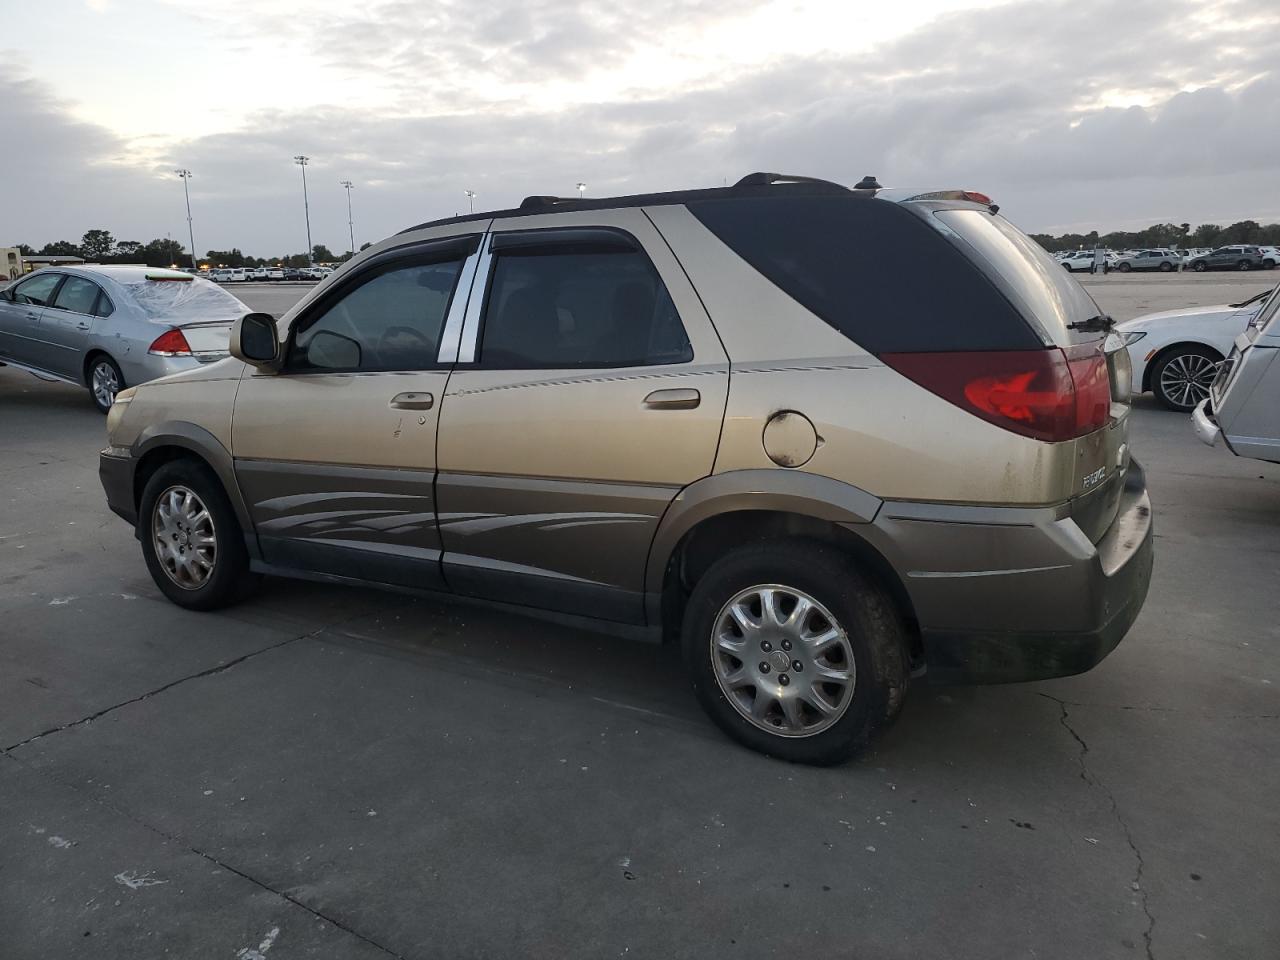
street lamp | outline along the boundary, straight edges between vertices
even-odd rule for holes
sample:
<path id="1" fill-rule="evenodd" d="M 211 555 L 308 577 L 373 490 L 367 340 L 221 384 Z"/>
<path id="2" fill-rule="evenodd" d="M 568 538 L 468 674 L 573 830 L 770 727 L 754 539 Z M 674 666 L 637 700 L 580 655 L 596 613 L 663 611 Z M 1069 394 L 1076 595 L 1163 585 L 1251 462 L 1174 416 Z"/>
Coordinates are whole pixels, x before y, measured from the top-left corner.
<path id="1" fill-rule="evenodd" d="M 309 265 L 314 266 L 313 248 L 311 238 L 309 219 L 309 208 L 305 172 L 305 167 L 311 159 L 304 155 L 297 155 L 293 159 L 302 169 L 302 179 L 304 195 L 304 211 L 306 219 L 307 243 L 307 256 Z"/>
<path id="2" fill-rule="evenodd" d="M 583 199 L 584 194 L 587 187 L 586 183 L 582 182 L 578 182 L 576 185 L 576 189 L 578 190 L 580 200 Z"/>
<path id="3" fill-rule="evenodd" d="M 464 191 L 464 195 L 468 198 L 469 202 L 470 212 L 474 214 L 474 199 L 478 194 L 474 191 L 469 189 Z"/>
<path id="4" fill-rule="evenodd" d="M 191 210 L 189 197 L 188 180 L 192 177 L 192 172 L 184 168 L 173 171 L 183 180 L 184 186 L 184 195 L 186 200 L 187 216 L 191 252 L 192 268 L 198 271 L 197 255 L 194 241 Z"/>
<path id="5" fill-rule="evenodd" d="M 353 187 L 352 181 L 348 180 L 344 180 L 339 183 L 345 188 L 347 193 L 348 209 L 348 218 L 350 238 L 350 249 L 354 258 L 356 251 L 354 240 L 354 236 L 351 201 L 351 191 Z"/>

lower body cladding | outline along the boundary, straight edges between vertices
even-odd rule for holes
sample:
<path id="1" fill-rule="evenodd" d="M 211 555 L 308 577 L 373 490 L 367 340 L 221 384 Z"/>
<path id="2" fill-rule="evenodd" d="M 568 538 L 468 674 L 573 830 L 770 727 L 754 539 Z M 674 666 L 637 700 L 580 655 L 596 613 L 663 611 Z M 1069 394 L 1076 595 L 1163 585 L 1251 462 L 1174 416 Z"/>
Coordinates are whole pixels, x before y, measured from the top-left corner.
<path id="1" fill-rule="evenodd" d="M 1095 544 L 1069 514 L 1070 504 L 1055 508 L 992 508 L 886 502 L 871 525 L 850 525 L 850 529 L 870 540 L 899 572 L 919 623 L 929 680 L 944 683 L 1002 683 L 1068 676 L 1089 670 L 1109 654 L 1122 639 L 1140 611 L 1148 591 L 1153 563 L 1153 531 L 1150 504 L 1141 467 L 1133 461 L 1120 486 L 1116 517 Z"/>

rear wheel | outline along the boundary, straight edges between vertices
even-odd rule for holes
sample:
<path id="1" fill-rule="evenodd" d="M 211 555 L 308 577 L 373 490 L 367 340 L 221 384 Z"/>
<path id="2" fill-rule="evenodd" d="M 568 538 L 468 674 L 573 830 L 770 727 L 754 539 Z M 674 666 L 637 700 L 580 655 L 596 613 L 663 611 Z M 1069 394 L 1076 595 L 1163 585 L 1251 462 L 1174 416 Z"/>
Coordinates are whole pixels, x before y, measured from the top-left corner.
<path id="1" fill-rule="evenodd" d="M 209 610 L 233 604 L 249 594 L 260 578 L 251 572 L 243 535 L 229 501 L 217 477 L 204 464 L 189 460 L 178 460 L 163 465 L 146 483 L 141 499 L 138 523 L 145 561 L 156 585 L 174 604 L 196 610 Z"/>
<path id="2" fill-rule="evenodd" d="M 90 362 L 88 381 L 91 398 L 100 412 L 107 413 L 113 404 L 117 393 L 125 388 L 124 378 L 116 362 L 105 354 L 99 354 Z"/>
<path id="3" fill-rule="evenodd" d="M 1210 349 L 1197 345 L 1182 345 L 1173 348 L 1158 359 L 1153 367 L 1151 381 L 1154 394 L 1158 401 L 1168 409 L 1180 412 L 1189 412 L 1207 397 L 1222 358 Z"/>
<path id="4" fill-rule="evenodd" d="M 1247 271 L 1251 269 L 1251 263 L 1247 260 L 1240 260 L 1237 264 L 1237 269 L 1241 271 Z"/>
<path id="5" fill-rule="evenodd" d="M 762 543 L 736 549 L 713 565 L 696 585 L 685 612 L 682 635 L 684 657 L 699 700 L 715 722 L 734 739 L 758 751 L 790 761 L 817 764 L 839 763 L 860 752 L 900 709 L 909 680 L 904 629 L 892 599 L 845 555 L 819 542 L 788 540 Z"/>
<path id="6" fill-rule="evenodd" d="M 1160 264 L 1159 269 L 1162 272 L 1172 272 L 1174 269 L 1174 265 L 1168 262 L 1164 262 Z"/>

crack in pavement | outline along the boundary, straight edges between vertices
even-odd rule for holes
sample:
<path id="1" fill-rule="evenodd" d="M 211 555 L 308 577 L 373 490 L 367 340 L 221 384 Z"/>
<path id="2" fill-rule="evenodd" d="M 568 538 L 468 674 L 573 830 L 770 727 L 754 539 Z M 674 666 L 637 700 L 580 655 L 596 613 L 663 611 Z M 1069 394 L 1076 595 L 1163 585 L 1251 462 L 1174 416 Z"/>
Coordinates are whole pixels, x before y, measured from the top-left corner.
<path id="1" fill-rule="evenodd" d="M 1155 960 L 1153 941 L 1156 919 L 1151 911 L 1147 892 L 1142 883 L 1145 867 L 1145 860 L 1133 837 L 1130 827 L 1120 812 L 1114 794 L 1088 767 L 1087 758 L 1089 751 L 1088 744 L 1071 725 L 1068 708 L 1069 702 L 1045 693 L 1037 691 L 1039 695 L 1058 704 L 1060 711 L 1059 722 L 1081 748 L 1078 755 L 1079 776 L 1085 783 L 1102 791 L 1108 799 L 1112 815 L 1122 829 L 1126 841 L 1136 860 L 1136 871 L 1131 888 L 1139 894 L 1141 907 L 1147 920 L 1147 928 L 1142 932 L 1147 960 Z"/>
<path id="2" fill-rule="evenodd" d="M 1152 705 L 1131 705 L 1076 701 L 1059 698 L 1041 692 L 1040 695 L 1066 706 L 1143 712 L 1168 713 L 1189 718 L 1209 721 L 1222 720 L 1269 720 L 1280 719 L 1280 714 L 1204 714 L 1185 711 L 1175 707 Z"/>
<path id="3" fill-rule="evenodd" d="M 5 754 L 50 735 L 87 724 L 121 708 L 143 701 L 189 681 L 218 674 L 258 656 L 302 640 L 313 638 L 327 630 L 340 627 L 364 614 L 358 613 L 325 625 L 306 633 L 291 637 L 206 669 L 176 679 L 147 692 L 102 709 L 88 716 L 48 729 L 9 746 L 0 748 L 0 754 Z"/>
<path id="4" fill-rule="evenodd" d="M 197 847 L 178 834 L 173 834 L 154 825 L 125 809 L 85 789 L 79 784 L 65 781 L 6 752 L 5 758 L 22 766 L 36 775 L 86 797 L 93 803 L 122 817 L 163 839 L 241 878 L 299 908 L 318 919 L 335 927 L 397 960 L 408 960 L 405 956 L 387 947 L 330 914 L 309 905 L 293 896 Z M 289 642 L 306 638 L 311 634 L 293 638 Z"/>

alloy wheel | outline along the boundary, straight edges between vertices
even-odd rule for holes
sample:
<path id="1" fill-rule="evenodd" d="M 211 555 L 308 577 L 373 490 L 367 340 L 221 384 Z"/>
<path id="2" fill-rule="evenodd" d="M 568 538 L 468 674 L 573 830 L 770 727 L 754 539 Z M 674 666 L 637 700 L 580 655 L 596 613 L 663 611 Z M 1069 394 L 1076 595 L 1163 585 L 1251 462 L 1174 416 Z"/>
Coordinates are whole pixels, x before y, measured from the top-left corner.
<path id="1" fill-rule="evenodd" d="M 1218 363 L 1201 354 L 1181 354 L 1175 356 L 1165 365 L 1160 374 L 1160 385 L 1162 393 L 1172 402 L 1180 406 L 1191 408 L 1197 405 L 1209 395 L 1209 391 L 1217 372 Z"/>
<path id="2" fill-rule="evenodd" d="M 197 494 L 188 487 L 177 485 L 165 489 L 153 506 L 152 533 L 156 557 L 170 580 L 183 589 L 196 590 L 203 586 L 213 573 L 217 561 L 218 545 L 212 516 Z"/>
<path id="3" fill-rule="evenodd" d="M 92 369 L 91 378 L 91 385 L 94 398 L 104 409 L 111 407 L 120 388 L 119 380 L 114 367 L 110 362 L 104 359 L 99 361 Z"/>
<path id="4" fill-rule="evenodd" d="M 800 589 L 777 584 L 761 584 L 744 589 L 724 604 L 714 622 L 710 643 L 714 671 L 720 690 L 741 716 L 756 727 L 774 736 L 811 737 L 831 727 L 844 715 L 852 701 L 856 684 L 856 667 L 852 646 L 846 631 L 823 605 Z"/>

